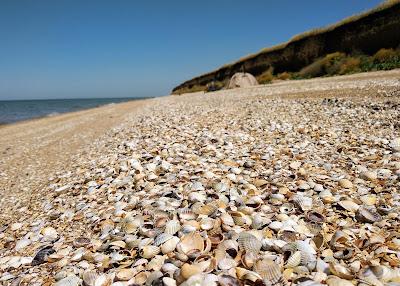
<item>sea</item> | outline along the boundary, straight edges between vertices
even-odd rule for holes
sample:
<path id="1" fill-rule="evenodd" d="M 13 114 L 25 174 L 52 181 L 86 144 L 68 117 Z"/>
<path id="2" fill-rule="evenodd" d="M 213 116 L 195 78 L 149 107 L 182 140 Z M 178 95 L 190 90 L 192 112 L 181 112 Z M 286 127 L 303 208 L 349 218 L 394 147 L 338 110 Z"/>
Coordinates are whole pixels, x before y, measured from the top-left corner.
<path id="1" fill-rule="evenodd" d="M 30 119 L 55 115 L 64 113 L 92 108 L 104 105 L 117 103 L 140 99 L 144 98 L 91 98 L 89 99 L 57 99 L 35 100 L 16 100 L 0 101 L 0 125 L 7 124 Z"/>

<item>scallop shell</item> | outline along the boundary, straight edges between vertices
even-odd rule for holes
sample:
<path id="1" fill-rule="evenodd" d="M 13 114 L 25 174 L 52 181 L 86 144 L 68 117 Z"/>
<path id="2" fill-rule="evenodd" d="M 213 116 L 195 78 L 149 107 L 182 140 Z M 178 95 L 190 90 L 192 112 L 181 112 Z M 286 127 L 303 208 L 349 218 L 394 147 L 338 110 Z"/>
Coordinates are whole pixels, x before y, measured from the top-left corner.
<path id="1" fill-rule="evenodd" d="M 205 218 L 203 218 L 200 222 L 200 228 L 203 230 L 210 230 L 214 227 L 215 221 L 214 219 L 207 217 Z"/>
<path id="2" fill-rule="evenodd" d="M 167 222 L 165 226 L 165 231 L 163 231 L 167 234 L 173 235 L 178 232 L 181 228 L 180 222 L 177 220 L 171 220 Z"/>
<path id="3" fill-rule="evenodd" d="M 242 249 L 247 252 L 251 252 L 257 254 L 260 250 L 262 246 L 262 244 L 260 240 L 252 234 L 248 232 L 241 232 L 239 235 L 238 239 L 238 243 L 241 249 Z"/>
<path id="4" fill-rule="evenodd" d="M 269 285 L 273 285 L 279 282 L 282 278 L 282 273 L 280 268 L 279 265 L 272 260 L 270 259 L 264 259 L 256 262 L 254 266 L 254 271 L 259 274 L 264 281 Z"/>

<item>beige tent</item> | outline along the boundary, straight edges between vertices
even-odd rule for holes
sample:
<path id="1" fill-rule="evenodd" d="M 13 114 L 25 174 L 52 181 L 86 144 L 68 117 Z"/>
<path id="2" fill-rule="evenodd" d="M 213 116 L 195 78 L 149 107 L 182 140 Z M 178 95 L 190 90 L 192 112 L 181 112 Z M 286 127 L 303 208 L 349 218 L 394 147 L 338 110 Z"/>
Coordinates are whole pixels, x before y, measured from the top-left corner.
<path id="1" fill-rule="evenodd" d="M 228 89 L 251 86 L 258 85 L 258 83 L 255 77 L 249 73 L 245 73 L 241 72 L 239 73 L 235 73 L 230 80 L 228 84 Z"/>

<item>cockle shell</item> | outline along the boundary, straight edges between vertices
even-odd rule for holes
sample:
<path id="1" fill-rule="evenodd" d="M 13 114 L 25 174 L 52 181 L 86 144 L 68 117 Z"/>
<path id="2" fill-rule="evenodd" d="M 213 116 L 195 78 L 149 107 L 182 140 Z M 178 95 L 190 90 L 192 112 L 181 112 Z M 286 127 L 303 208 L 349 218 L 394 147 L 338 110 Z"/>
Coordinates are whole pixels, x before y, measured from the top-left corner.
<path id="1" fill-rule="evenodd" d="M 303 211 L 307 211 L 312 209 L 313 203 L 312 198 L 302 195 L 295 195 L 292 197 L 292 201 Z"/>
<path id="2" fill-rule="evenodd" d="M 197 255 L 201 254 L 204 250 L 205 246 L 204 240 L 199 233 L 195 232 L 193 232 L 183 236 L 177 246 L 179 252 L 180 252 L 186 255 Z"/>
<path id="3" fill-rule="evenodd" d="M 140 251 L 141 256 L 144 258 L 151 258 L 158 254 L 160 251 L 160 247 L 152 245 L 145 245 Z"/>
<path id="4" fill-rule="evenodd" d="M 235 224 L 234 220 L 231 215 L 230 215 L 227 213 L 222 213 L 220 217 L 221 220 L 223 224 L 227 225 L 228 226 L 234 226 Z"/>
<path id="5" fill-rule="evenodd" d="M 116 274 L 116 277 L 118 280 L 125 281 L 132 279 L 135 275 L 136 274 L 136 270 L 131 268 L 127 268 L 129 269 L 123 269 L 119 270 Z"/>
<path id="6" fill-rule="evenodd" d="M 84 272 L 82 277 L 83 279 L 84 285 L 89 286 L 94 286 L 94 284 L 99 275 L 98 274 L 96 271 L 87 271 L 85 272 Z"/>
<path id="7" fill-rule="evenodd" d="M 168 234 L 173 235 L 177 233 L 181 228 L 181 225 L 179 221 L 175 220 L 170 220 L 172 221 L 168 221 L 165 226 L 165 233 Z"/>
<path id="8" fill-rule="evenodd" d="M 176 248 L 176 247 L 180 240 L 178 237 L 174 236 L 172 238 L 167 241 L 163 244 L 161 246 L 161 250 L 163 254 L 167 254 L 173 252 Z"/>
<path id="9" fill-rule="evenodd" d="M 245 250 L 244 251 L 253 253 L 257 254 L 260 250 L 262 246 L 262 244 L 260 240 L 252 234 L 248 232 L 241 232 L 239 235 L 238 239 L 238 243 L 241 249 Z"/>
<path id="10" fill-rule="evenodd" d="M 249 225 L 251 224 L 251 220 L 248 216 L 241 212 L 235 211 L 233 211 L 229 213 L 229 214 L 232 218 L 235 224 L 236 225 L 241 226 L 245 225 Z"/>
<path id="11" fill-rule="evenodd" d="M 169 240 L 173 238 L 173 235 L 166 233 L 162 233 L 158 235 L 154 240 L 154 244 L 155 246 L 159 246 L 163 244 Z"/>
<path id="12" fill-rule="evenodd" d="M 273 285 L 279 282 L 282 278 L 282 273 L 280 268 L 279 265 L 272 260 L 270 259 L 264 259 L 256 262 L 254 266 L 254 271 L 260 275 L 261 277 L 265 282 Z"/>
<path id="13" fill-rule="evenodd" d="M 291 254 L 286 262 L 286 267 L 293 268 L 301 264 L 302 260 L 302 258 L 301 251 L 296 251 L 292 254 Z"/>
<path id="14" fill-rule="evenodd" d="M 74 275 L 71 275 L 67 277 L 63 279 L 62 279 L 54 284 L 56 286 L 77 286 L 81 285 L 81 279 Z"/>

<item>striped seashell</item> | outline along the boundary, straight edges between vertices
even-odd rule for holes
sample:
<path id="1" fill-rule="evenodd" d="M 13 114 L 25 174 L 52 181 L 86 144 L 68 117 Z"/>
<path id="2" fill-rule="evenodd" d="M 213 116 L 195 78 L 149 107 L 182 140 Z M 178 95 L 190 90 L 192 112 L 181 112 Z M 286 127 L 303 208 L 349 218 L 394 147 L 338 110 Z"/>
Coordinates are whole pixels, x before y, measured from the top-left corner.
<path id="1" fill-rule="evenodd" d="M 180 240 L 178 237 L 174 236 L 172 238 L 167 241 L 163 244 L 161 246 L 161 250 L 163 254 L 166 254 L 174 251 L 176 247 Z"/>
<path id="2" fill-rule="evenodd" d="M 286 267 L 291 268 L 293 268 L 301 264 L 302 260 L 302 255 L 301 251 L 295 251 L 294 253 L 290 255 L 290 256 L 286 262 Z"/>
<path id="3" fill-rule="evenodd" d="M 190 208 L 183 208 L 178 210 L 178 214 L 181 219 L 188 220 L 192 220 L 197 218 L 197 214 L 193 212 Z"/>
<path id="4" fill-rule="evenodd" d="M 163 244 L 167 241 L 173 238 L 173 235 L 166 233 L 161 233 L 161 234 L 157 236 L 154 240 L 154 244 L 155 246 L 159 246 Z"/>
<path id="5" fill-rule="evenodd" d="M 140 251 L 140 255 L 144 258 L 148 259 L 153 257 L 159 253 L 160 251 L 160 247 L 152 245 L 145 245 Z"/>
<path id="6" fill-rule="evenodd" d="M 257 273 L 244 268 L 238 267 L 235 268 L 236 272 L 236 276 L 237 276 L 239 280 L 246 280 L 250 281 L 254 283 L 259 280 L 262 280 L 261 276 Z"/>
<path id="7" fill-rule="evenodd" d="M 304 211 L 308 211 L 312 209 L 313 205 L 313 203 L 312 198 L 301 195 L 294 195 L 292 198 L 292 200 L 300 209 Z"/>
<path id="8" fill-rule="evenodd" d="M 211 215 L 215 213 L 215 212 L 218 208 L 218 206 L 214 204 L 208 204 L 201 206 L 198 210 L 198 214 L 203 215 L 211 216 Z"/>
<path id="9" fill-rule="evenodd" d="M 179 221 L 177 220 L 171 220 L 166 223 L 164 233 L 168 234 L 173 235 L 178 232 L 181 228 L 181 225 Z"/>
<path id="10" fill-rule="evenodd" d="M 254 271 L 260 275 L 263 280 L 268 285 L 272 285 L 276 284 L 283 279 L 282 274 L 280 267 L 279 266 L 279 265 L 272 260 L 270 259 L 264 259 L 256 262 L 254 266 Z"/>
<path id="11" fill-rule="evenodd" d="M 81 279 L 74 275 L 71 275 L 67 277 L 60 280 L 53 285 L 57 286 L 77 286 L 81 285 Z"/>
<path id="12" fill-rule="evenodd" d="M 82 277 L 83 281 L 86 286 L 94 286 L 95 281 L 98 277 L 99 276 L 97 272 L 95 271 L 87 271 L 85 272 L 84 272 Z"/>
<path id="13" fill-rule="evenodd" d="M 242 232 L 239 234 L 238 241 L 239 247 L 245 251 L 257 254 L 260 250 L 262 246 L 262 244 L 260 240 L 252 234 L 247 232 Z"/>

